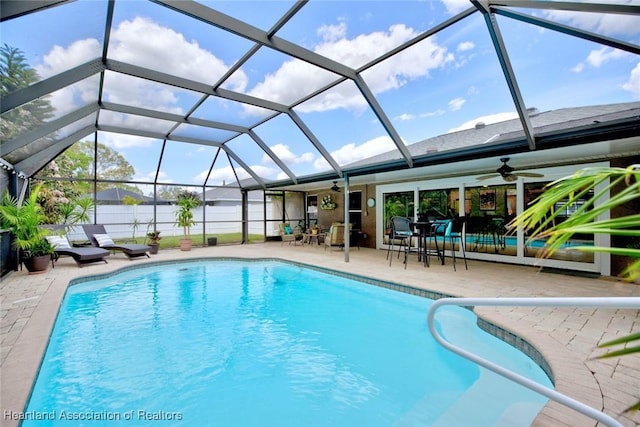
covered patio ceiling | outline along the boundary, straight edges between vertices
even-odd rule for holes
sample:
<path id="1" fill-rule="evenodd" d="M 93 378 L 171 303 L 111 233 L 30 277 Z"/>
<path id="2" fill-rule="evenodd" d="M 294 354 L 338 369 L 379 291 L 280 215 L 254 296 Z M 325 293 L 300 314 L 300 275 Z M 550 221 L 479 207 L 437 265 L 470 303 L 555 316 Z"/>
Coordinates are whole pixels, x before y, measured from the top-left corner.
<path id="1" fill-rule="evenodd" d="M 640 129 L 638 106 L 630 103 L 640 98 L 640 6 L 637 1 L 583 2 L 508 0 L 377 1 L 338 2 L 318 1 L 238 2 L 155 0 L 2 1 L 1 32 L 4 46 L 18 51 L 34 78 L 3 84 L 1 101 L 2 125 L 1 160 L 22 177 L 31 177 L 77 141 L 101 142 L 130 161 L 136 173 L 118 179 L 138 184 L 217 186 L 233 182 L 247 189 L 282 188 L 305 191 L 347 177 L 355 184 L 421 177 L 493 172 L 499 165 L 498 158 L 509 154 L 519 168 L 637 154 Z M 505 120 L 514 120 L 515 128 L 490 140 L 472 138 L 466 146 L 443 146 L 435 151 L 421 151 L 416 148 L 434 138 Z M 585 106 L 629 103 L 616 114 L 584 122 L 569 120 L 562 126 L 535 127 L 533 117 L 544 111 L 574 112 Z M 49 113 L 34 118 L 32 112 L 44 102 L 51 107 Z"/>

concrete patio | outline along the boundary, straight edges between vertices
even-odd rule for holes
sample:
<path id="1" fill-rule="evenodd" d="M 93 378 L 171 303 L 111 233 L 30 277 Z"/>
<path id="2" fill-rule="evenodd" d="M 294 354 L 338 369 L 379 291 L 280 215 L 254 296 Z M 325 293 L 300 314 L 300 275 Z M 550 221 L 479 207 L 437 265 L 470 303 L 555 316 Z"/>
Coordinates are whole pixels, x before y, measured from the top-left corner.
<path id="1" fill-rule="evenodd" d="M 372 249 L 350 249 L 350 261 L 345 264 L 343 252 L 313 245 L 295 246 L 274 242 L 270 243 L 195 248 L 190 252 L 164 250 L 148 259 L 129 260 L 121 253 L 109 256 L 109 264 L 96 264 L 78 268 L 71 258 L 62 258 L 44 274 L 30 276 L 24 271 L 14 272 L 3 278 L 0 286 L 1 322 L 1 386 L 3 426 L 16 426 L 19 422 L 6 414 L 22 412 L 41 360 L 59 305 L 69 281 L 76 277 L 99 274 L 134 265 L 142 266 L 155 261 L 213 257 L 280 258 L 464 297 L 640 297 L 640 286 L 606 278 L 597 278 L 547 272 L 536 268 L 470 260 L 468 271 L 459 263 L 457 272 L 453 271 L 450 258 L 444 266 L 434 263 L 427 269 L 413 257 L 405 270 L 401 260 L 394 259 L 391 267 L 385 259 L 386 252 Z M 621 413 L 640 399 L 640 355 L 602 360 L 593 358 L 605 352 L 597 347 L 599 343 L 640 330 L 640 310 L 505 307 L 493 308 L 476 308 L 476 313 L 497 326 L 515 333 L 534 345 L 547 360 L 553 372 L 557 390 L 610 415 L 626 426 L 640 425 L 640 413 Z M 596 422 L 551 401 L 535 420 L 534 426 L 595 426 Z"/>

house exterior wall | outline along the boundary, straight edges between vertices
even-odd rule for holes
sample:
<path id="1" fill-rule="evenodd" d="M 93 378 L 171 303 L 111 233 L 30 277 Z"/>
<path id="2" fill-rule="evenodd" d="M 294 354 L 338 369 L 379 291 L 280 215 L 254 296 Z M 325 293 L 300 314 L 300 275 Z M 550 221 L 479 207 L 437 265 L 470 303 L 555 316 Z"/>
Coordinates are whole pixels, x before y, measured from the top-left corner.
<path id="1" fill-rule="evenodd" d="M 416 180 L 376 186 L 376 198 L 378 202 L 376 206 L 376 247 L 380 249 L 386 249 L 383 200 L 386 194 L 400 193 L 404 192 L 414 194 L 414 207 L 419 205 L 418 193 L 422 190 L 457 189 L 459 195 L 465 194 L 467 189 L 476 189 L 480 186 L 496 186 L 505 184 L 499 176 L 478 182 L 475 176 L 450 177 L 452 178 Z M 543 259 L 533 256 L 528 256 L 525 250 L 525 236 L 523 230 L 518 230 L 513 238 L 517 239 L 516 248 L 517 252 L 503 255 L 498 253 L 474 251 L 467 246 L 466 257 L 480 260 L 493 261 L 571 270 L 593 272 L 608 276 L 612 274 L 611 265 L 611 258 L 608 254 L 594 253 L 591 261 L 583 262 L 566 259 Z M 540 178 L 519 178 L 515 183 L 517 206 L 516 216 L 526 209 L 523 202 L 525 183 L 539 182 L 546 183 L 568 176 L 585 167 L 598 166 L 609 166 L 609 162 L 594 163 L 536 169 L 535 171 L 544 175 Z M 593 241 L 593 245 L 607 247 L 611 245 L 609 235 L 595 234 Z M 459 203 L 456 215 L 465 216 L 466 203 Z M 603 191 L 604 184 L 595 191 Z"/>

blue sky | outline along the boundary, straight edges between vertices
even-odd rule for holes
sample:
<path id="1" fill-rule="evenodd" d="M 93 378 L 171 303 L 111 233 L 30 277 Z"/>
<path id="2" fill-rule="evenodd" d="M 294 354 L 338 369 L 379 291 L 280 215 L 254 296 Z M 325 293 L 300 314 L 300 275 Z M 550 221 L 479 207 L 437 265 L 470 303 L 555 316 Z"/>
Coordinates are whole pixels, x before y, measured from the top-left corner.
<path id="1" fill-rule="evenodd" d="M 489 123 L 515 117 L 515 110 L 482 15 L 478 13 L 362 73 L 365 80 L 406 144 L 472 126 L 478 121 Z M 498 16 L 497 18 L 526 106 L 546 110 L 587 105 L 637 101 L 640 97 L 640 59 L 634 55 Z M 276 35 L 355 69 L 470 6 L 469 0 L 419 1 L 310 1 Z M 116 0 L 108 57 L 213 85 L 253 44 L 151 2 Z M 1 28 L 2 42 L 20 48 L 43 79 L 101 56 L 106 1 L 82 0 L 3 23 Z M 353 83 L 346 82 L 294 109 L 341 166 L 396 148 Z M 225 83 L 223 88 L 287 104 L 336 79 L 335 75 L 264 47 Z M 185 115 L 201 95 L 107 71 L 104 100 Z M 280 117 L 253 130 L 297 175 L 305 175 L 327 170 L 328 166 L 313 145 L 288 118 Z M 215 149 L 192 144 L 169 142 L 158 180 L 164 183 L 202 184 L 210 169 Z M 530 14 L 635 44 L 640 43 L 640 17 L 633 16 L 521 10 Z M 122 153 L 136 169 L 136 179 L 154 180 L 162 141 L 100 131 L 98 139 Z M 203 1 L 206 5 L 267 31 L 293 3 L 285 1 Z M 194 113 L 194 117 L 246 125 L 256 122 L 265 112 L 229 101 L 210 99 Z M 264 179 L 278 179 L 286 176 L 250 138 L 242 136 L 228 145 Z M 96 76 L 51 96 L 60 116 L 96 100 Z M 100 122 L 167 132 L 171 125 L 113 113 L 101 116 Z M 236 179 L 225 156 L 219 156 L 207 183 L 214 185 Z M 176 129 L 178 135 L 206 137 L 217 141 L 229 133 L 197 130 L 187 126 Z M 640 5 L 638 0 L 615 2 Z"/>

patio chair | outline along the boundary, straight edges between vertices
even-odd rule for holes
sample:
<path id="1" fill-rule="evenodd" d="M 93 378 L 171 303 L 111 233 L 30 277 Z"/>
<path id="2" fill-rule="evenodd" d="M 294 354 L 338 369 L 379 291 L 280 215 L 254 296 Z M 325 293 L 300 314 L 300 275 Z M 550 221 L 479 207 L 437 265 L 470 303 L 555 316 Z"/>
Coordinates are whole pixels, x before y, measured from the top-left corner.
<path id="1" fill-rule="evenodd" d="M 414 235 L 409 218 L 397 216 L 391 218 L 391 229 L 389 237 L 390 246 L 388 246 L 387 257 L 389 260 L 389 265 L 391 266 L 393 256 L 393 247 L 396 240 L 400 240 L 397 257 L 399 258 L 400 248 L 404 248 L 405 255 L 404 256 L 405 270 L 409 251 L 411 246 L 411 239 Z M 391 258 L 389 255 L 391 252 Z"/>
<path id="2" fill-rule="evenodd" d="M 149 258 L 150 257 L 149 252 L 152 248 L 148 245 L 136 244 L 116 244 L 107 233 L 104 225 L 98 224 L 86 224 L 82 226 L 88 239 L 94 247 L 115 251 L 120 251 L 126 255 L 130 259 L 132 259 L 145 256 Z"/>
<path id="3" fill-rule="evenodd" d="M 341 249 L 345 246 L 344 234 L 345 230 L 345 225 L 341 223 L 333 223 L 328 231 L 324 240 L 325 247 L 324 248 L 326 251 L 327 247 L 337 247 Z"/>
<path id="4" fill-rule="evenodd" d="M 45 237 L 53 247 L 55 251 L 53 258 L 53 262 L 57 262 L 60 256 L 71 256 L 79 267 L 81 267 L 89 263 L 100 262 L 108 263 L 105 258 L 110 255 L 109 251 L 105 249 L 92 247 L 72 247 L 69 243 L 68 238 L 63 234 L 53 234 Z M 65 227 L 64 225 L 56 225 L 45 227 L 55 233 L 64 233 Z"/>
<path id="5" fill-rule="evenodd" d="M 294 232 L 293 229 L 289 223 L 280 223 L 279 226 L 280 235 L 282 240 L 283 245 L 285 241 L 289 243 L 289 246 L 293 242 L 295 247 L 298 241 L 302 242 L 303 234 Z"/>

